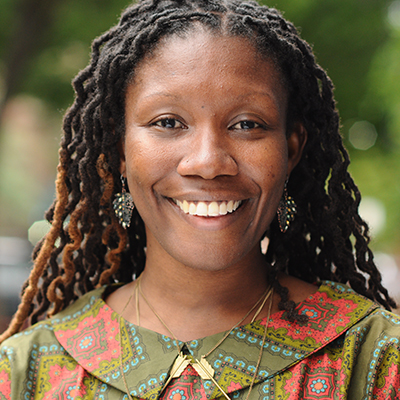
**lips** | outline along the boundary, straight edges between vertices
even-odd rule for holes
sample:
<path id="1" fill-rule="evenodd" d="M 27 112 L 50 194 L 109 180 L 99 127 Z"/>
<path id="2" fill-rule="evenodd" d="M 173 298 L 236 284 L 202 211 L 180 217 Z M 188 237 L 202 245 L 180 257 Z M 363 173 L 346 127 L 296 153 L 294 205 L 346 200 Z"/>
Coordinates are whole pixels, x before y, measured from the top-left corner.
<path id="1" fill-rule="evenodd" d="M 182 201 L 176 199 L 172 199 L 184 213 L 192 215 L 207 217 L 216 217 L 225 215 L 229 213 L 235 212 L 244 201 L 237 201 L 233 200 L 227 201 L 216 201 L 208 202 L 200 201 L 196 202 L 184 200 Z"/>

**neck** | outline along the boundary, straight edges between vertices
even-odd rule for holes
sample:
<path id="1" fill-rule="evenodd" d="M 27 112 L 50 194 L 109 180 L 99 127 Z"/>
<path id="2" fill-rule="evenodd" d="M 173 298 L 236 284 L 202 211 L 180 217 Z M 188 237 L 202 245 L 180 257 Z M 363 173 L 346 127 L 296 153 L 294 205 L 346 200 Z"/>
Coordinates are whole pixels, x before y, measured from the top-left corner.
<path id="1" fill-rule="evenodd" d="M 152 257 L 148 257 L 146 267 L 141 276 L 141 288 L 146 298 L 157 313 L 167 324 L 170 329 L 178 339 L 185 341 L 206 336 L 230 329 L 235 324 L 240 321 L 259 299 L 270 285 L 267 279 L 267 272 L 268 268 L 261 253 L 250 258 L 244 263 L 221 270 L 213 271 L 190 268 L 174 263 L 167 263 L 164 258 L 163 263 L 153 262 Z M 140 325 L 167 335 L 172 336 L 165 329 L 141 296 L 139 294 Z M 243 323 L 251 321 L 252 314 Z M 266 312 L 265 307 L 260 317 Z M 133 306 L 129 309 L 133 312 Z"/>

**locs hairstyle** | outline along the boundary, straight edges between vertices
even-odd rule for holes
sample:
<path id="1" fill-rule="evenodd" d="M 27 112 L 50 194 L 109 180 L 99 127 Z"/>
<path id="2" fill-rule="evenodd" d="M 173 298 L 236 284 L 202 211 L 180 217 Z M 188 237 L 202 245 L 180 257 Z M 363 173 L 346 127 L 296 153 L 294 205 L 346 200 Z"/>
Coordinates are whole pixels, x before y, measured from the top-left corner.
<path id="1" fill-rule="evenodd" d="M 34 250 L 34 268 L 23 290 L 21 304 L 10 326 L 0 340 L 20 330 L 26 320 L 33 324 L 41 317 L 60 311 L 80 296 L 99 285 L 117 281 L 128 282 L 141 273 L 145 264 L 145 234 L 143 222 L 135 209 L 130 229 L 126 232 L 118 225 L 111 205 L 114 194 L 120 191 L 118 144 L 124 134 L 124 109 L 126 88 L 142 59 L 158 45 L 164 36 L 185 35 L 200 25 L 214 34 L 246 37 L 261 55 L 273 60 L 281 73 L 289 92 L 288 123 L 302 122 L 308 134 L 308 140 L 301 161 L 291 174 L 287 189 L 298 205 L 298 213 L 288 232 L 282 234 L 275 219 L 266 234 L 270 241 L 266 256 L 273 277 L 281 270 L 309 282 L 326 279 L 347 283 L 359 293 L 377 301 L 389 310 L 395 304 L 381 284 L 381 277 L 373 262 L 373 255 L 369 248 L 368 228 L 358 214 L 360 194 L 347 170 L 349 159 L 339 132 L 339 118 L 335 108 L 332 83 L 324 71 L 316 62 L 310 46 L 300 38 L 294 26 L 283 18 L 279 12 L 251 1 L 231 0 L 144 0 L 126 9 L 118 24 L 93 42 L 91 62 L 73 81 L 77 97 L 64 118 L 64 133 L 59 154 L 60 159 L 56 184 L 56 199 L 45 216 L 52 226 L 50 231 Z M 275 282 L 282 299 L 280 306 L 288 319 L 298 319 L 294 303 L 289 301 L 287 291 Z"/>

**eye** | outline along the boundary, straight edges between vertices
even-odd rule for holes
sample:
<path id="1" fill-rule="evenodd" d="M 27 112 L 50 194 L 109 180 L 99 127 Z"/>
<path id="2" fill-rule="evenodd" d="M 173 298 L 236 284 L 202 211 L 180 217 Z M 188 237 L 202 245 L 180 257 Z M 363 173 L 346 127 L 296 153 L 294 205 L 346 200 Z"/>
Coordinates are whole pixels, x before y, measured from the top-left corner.
<path id="1" fill-rule="evenodd" d="M 156 126 L 161 128 L 170 129 L 184 129 L 186 128 L 184 124 L 178 120 L 174 118 L 162 118 L 152 123 L 153 126 Z"/>
<path id="2" fill-rule="evenodd" d="M 260 123 L 256 122 L 252 120 L 244 120 L 239 122 L 238 122 L 231 126 L 230 129 L 237 130 L 251 130 L 258 129 L 260 128 L 265 129 L 265 126 Z"/>

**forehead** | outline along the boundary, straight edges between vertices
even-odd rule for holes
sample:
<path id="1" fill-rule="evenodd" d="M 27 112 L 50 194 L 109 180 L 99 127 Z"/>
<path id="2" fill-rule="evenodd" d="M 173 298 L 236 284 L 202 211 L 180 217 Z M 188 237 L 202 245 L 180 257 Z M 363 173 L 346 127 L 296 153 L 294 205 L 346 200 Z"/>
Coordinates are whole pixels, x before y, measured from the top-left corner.
<path id="1" fill-rule="evenodd" d="M 172 91 L 175 84 L 188 85 L 195 87 L 200 91 L 206 91 L 212 81 L 213 91 L 219 88 L 229 94 L 230 89 L 239 88 L 259 91 L 266 91 L 278 104 L 287 106 L 287 92 L 283 77 L 272 58 L 260 54 L 250 39 L 244 37 L 232 36 L 211 32 L 205 28 L 199 27 L 180 35 L 174 34 L 161 39 L 157 46 L 140 62 L 136 69 L 130 86 L 155 91 L 157 86 L 163 87 L 167 85 Z"/>

